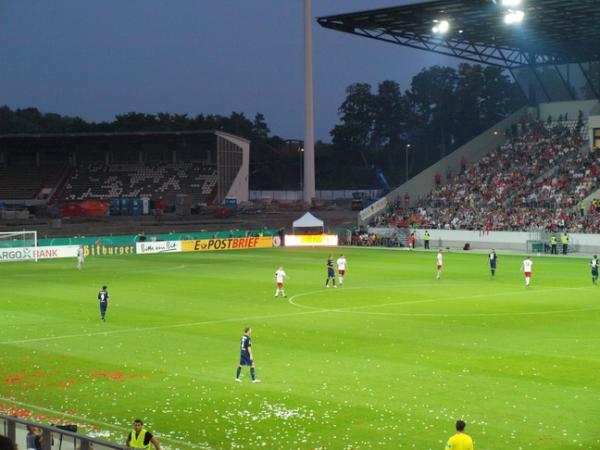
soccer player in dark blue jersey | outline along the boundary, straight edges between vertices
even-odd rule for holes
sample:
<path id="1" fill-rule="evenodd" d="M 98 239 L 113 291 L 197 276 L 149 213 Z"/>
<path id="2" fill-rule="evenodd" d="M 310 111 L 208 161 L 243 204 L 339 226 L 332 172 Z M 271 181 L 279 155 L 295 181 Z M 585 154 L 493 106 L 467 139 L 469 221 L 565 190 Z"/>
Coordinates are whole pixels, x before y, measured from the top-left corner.
<path id="1" fill-rule="evenodd" d="M 599 263 L 597 255 L 594 255 L 593 258 L 590 263 L 592 277 L 592 281 L 594 285 L 597 285 L 599 272 Z"/>
<path id="2" fill-rule="evenodd" d="M 106 320 L 106 312 L 109 305 L 109 294 L 107 290 L 107 286 L 102 286 L 102 288 L 98 294 L 98 298 L 100 306 L 100 310 L 101 320 L 105 322 Z"/>
<path id="3" fill-rule="evenodd" d="M 329 286 L 329 281 L 331 280 L 334 288 L 337 288 L 336 284 L 335 277 L 334 263 L 332 255 L 329 255 L 327 261 L 327 277 L 325 286 L 328 288 Z"/>
<path id="4" fill-rule="evenodd" d="M 488 256 L 489 257 L 489 261 L 492 278 L 493 276 L 494 278 L 496 269 L 497 263 L 497 255 L 495 251 L 495 249 L 492 249 Z"/>
<path id="5" fill-rule="evenodd" d="M 237 382 L 241 382 L 240 376 L 242 368 L 242 366 L 250 366 L 250 373 L 253 383 L 260 383 L 260 380 L 256 379 L 255 372 L 255 364 L 253 358 L 251 344 L 251 337 L 250 337 L 252 330 L 249 326 L 244 329 L 244 334 L 241 338 L 240 343 L 240 361 L 239 365 L 237 369 L 235 381 Z"/>

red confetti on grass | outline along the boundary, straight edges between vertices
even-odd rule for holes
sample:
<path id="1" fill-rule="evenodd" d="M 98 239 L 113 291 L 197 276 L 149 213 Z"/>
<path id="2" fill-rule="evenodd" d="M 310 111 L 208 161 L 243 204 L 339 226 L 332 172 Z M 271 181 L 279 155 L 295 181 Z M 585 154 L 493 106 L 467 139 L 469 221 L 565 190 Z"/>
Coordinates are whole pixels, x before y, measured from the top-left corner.
<path id="1" fill-rule="evenodd" d="M 23 381 L 23 379 L 22 375 L 18 374 L 17 374 L 6 377 L 4 380 L 4 384 L 7 385 L 9 385 L 21 382 Z"/>
<path id="2" fill-rule="evenodd" d="M 119 380 L 129 378 L 136 378 L 142 375 L 127 374 L 120 372 L 95 371 L 91 371 L 90 375 L 95 378 L 105 378 L 111 380 Z"/>

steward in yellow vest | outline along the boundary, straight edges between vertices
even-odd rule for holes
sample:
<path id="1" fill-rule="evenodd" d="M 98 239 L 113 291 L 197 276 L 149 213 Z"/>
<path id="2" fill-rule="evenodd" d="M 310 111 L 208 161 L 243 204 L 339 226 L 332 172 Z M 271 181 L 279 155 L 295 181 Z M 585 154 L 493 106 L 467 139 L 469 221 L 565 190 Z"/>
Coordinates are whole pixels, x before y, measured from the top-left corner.
<path id="1" fill-rule="evenodd" d="M 553 234 L 550 238 L 551 250 L 551 254 L 557 254 L 557 247 L 558 241 L 556 236 L 554 235 Z"/>
<path id="2" fill-rule="evenodd" d="M 134 429 L 127 436 L 126 441 L 126 445 L 130 448 L 136 449 L 136 448 L 149 450 L 151 447 L 151 443 L 155 448 L 157 450 L 161 450 L 160 444 L 154 436 L 149 432 L 143 428 L 143 421 L 137 418 L 134 423 Z"/>

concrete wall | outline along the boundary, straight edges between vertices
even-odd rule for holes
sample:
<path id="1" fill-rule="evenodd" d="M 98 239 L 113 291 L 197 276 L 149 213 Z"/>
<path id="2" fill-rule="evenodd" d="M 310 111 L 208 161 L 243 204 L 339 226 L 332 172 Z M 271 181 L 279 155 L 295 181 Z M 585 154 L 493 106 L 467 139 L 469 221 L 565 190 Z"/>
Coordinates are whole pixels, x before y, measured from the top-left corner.
<path id="1" fill-rule="evenodd" d="M 432 249 L 439 247 L 447 248 L 446 247 L 462 249 L 465 243 L 470 243 L 472 249 L 489 249 L 494 248 L 503 250 L 507 250 L 527 252 L 531 249 L 527 242 L 539 240 L 539 233 L 535 232 L 510 232 L 496 231 L 485 233 L 477 231 L 455 230 L 429 230 L 431 237 L 430 245 Z M 600 235 L 596 234 L 582 234 L 574 233 L 570 235 L 570 250 L 580 252 L 592 254 L 600 252 Z M 421 229 L 415 230 L 416 242 L 417 247 L 423 247 L 423 234 L 425 230 Z M 376 228 L 369 228 L 370 232 L 382 234 L 384 230 L 390 230 L 387 228 L 380 229 Z"/>
<path id="2" fill-rule="evenodd" d="M 588 117 L 596 108 L 599 104 L 599 100 L 583 100 L 581 101 L 569 101 L 545 103 L 540 103 L 538 107 L 540 119 L 545 121 L 548 116 L 552 116 L 553 120 L 557 120 L 560 115 L 568 114 L 568 120 L 577 120 L 579 110 L 583 111 L 584 117 Z"/>
<path id="3" fill-rule="evenodd" d="M 464 156 L 469 164 L 473 164 L 505 142 L 505 130 L 529 112 L 538 113 L 527 108 L 523 108 L 456 150 L 452 153 L 426 169 L 387 195 L 387 203 L 393 203 L 408 192 L 413 202 L 430 192 L 434 186 L 434 178 L 436 173 L 442 174 L 443 183 L 447 181 L 445 175 L 449 167 L 453 175 L 460 171 L 460 162 Z M 359 216 L 359 224 L 367 223 L 372 216 L 382 211 L 371 206 L 367 209 L 363 210 Z"/>
<path id="4" fill-rule="evenodd" d="M 248 201 L 249 197 L 249 170 L 250 148 L 250 141 L 227 133 L 220 132 L 216 132 L 216 134 L 242 148 L 243 159 L 242 160 L 242 164 L 230 188 L 225 197 L 232 197 L 237 199 L 238 203 Z"/>

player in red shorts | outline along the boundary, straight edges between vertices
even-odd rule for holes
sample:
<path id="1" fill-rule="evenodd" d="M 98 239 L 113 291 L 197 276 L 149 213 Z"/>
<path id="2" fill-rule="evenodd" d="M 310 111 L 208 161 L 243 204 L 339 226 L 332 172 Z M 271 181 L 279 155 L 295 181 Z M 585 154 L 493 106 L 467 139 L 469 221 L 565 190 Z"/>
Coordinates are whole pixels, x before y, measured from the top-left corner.
<path id="1" fill-rule="evenodd" d="M 286 276 L 286 274 L 282 267 L 279 267 L 275 273 L 275 278 L 277 286 L 276 292 L 275 293 L 275 297 L 277 297 L 281 293 L 284 298 L 286 297 L 283 284 Z"/>
<path id="2" fill-rule="evenodd" d="M 347 261 L 343 254 L 341 254 L 339 258 L 337 260 L 338 277 L 340 286 L 342 286 L 344 282 L 344 279 L 345 273 L 347 269 Z"/>
<path id="3" fill-rule="evenodd" d="M 521 268 L 524 273 L 526 286 L 529 286 L 532 274 L 532 270 L 533 262 L 528 255 L 525 260 L 523 260 Z"/>

